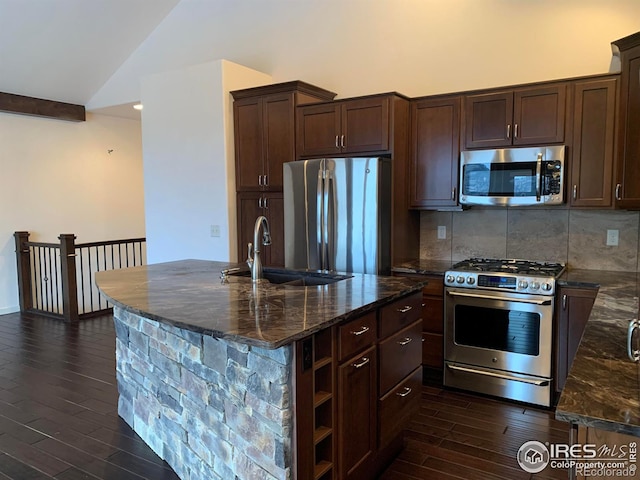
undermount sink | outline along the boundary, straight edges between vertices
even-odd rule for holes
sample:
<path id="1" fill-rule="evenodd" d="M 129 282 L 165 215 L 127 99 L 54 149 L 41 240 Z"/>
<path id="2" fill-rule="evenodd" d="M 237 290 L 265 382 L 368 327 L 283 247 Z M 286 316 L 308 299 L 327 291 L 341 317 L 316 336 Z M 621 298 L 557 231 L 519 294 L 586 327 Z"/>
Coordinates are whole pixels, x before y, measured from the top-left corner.
<path id="1" fill-rule="evenodd" d="M 320 286 L 334 283 L 353 277 L 350 275 L 346 275 L 317 272 L 306 272 L 293 270 L 270 268 L 267 267 L 263 269 L 263 278 L 274 284 L 279 284 L 291 286 Z M 229 276 L 234 276 L 251 277 L 251 273 L 248 269 L 235 272 L 229 272 Z"/>

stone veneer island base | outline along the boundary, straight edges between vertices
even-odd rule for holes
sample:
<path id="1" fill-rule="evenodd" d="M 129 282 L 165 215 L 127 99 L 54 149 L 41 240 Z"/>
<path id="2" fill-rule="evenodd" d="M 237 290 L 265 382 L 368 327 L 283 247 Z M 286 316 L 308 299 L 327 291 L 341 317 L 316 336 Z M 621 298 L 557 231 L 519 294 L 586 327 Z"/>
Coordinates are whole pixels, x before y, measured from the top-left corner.
<path id="1" fill-rule="evenodd" d="M 186 260 L 96 273 L 96 282 L 102 294 L 114 305 L 119 414 L 183 480 L 265 480 L 299 478 L 355 480 L 375 478 L 402 446 L 402 427 L 418 406 L 421 378 L 421 307 L 423 282 L 403 278 L 357 274 L 324 286 L 254 284 L 249 277 L 231 276 L 220 279 L 220 271 L 235 265 L 206 261 Z"/>
<path id="2" fill-rule="evenodd" d="M 172 467 L 181 479 L 224 480 L 236 478 L 270 480 L 291 478 L 292 452 L 292 403 L 290 385 L 292 350 L 290 345 L 270 350 L 226 340 L 182 329 L 133 314 L 116 307 L 114 313 L 116 332 L 117 381 L 120 395 L 118 413 L 154 451 Z"/>

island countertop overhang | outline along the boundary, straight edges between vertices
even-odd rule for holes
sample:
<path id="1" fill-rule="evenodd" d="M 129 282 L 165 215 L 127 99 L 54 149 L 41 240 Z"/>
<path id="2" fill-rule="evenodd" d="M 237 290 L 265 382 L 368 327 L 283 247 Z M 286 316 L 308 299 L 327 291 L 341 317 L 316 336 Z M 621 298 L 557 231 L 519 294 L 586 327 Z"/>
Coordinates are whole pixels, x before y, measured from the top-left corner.
<path id="1" fill-rule="evenodd" d="M 181 260 L 96 273 L 96 283 L 102 295 L 116 306 L 135 314 L 184 329 L 265 348 L 272 349 L 291 343 L 330 326 L 375 309 L 382 305 L 421 289 L 427 282 L 399 277 L 356 274 L 351 278 L 323 286 L 302 287 L 263 283 L 253 285 L 250 278 L 230 276 L 223 282 L 219 277 L 223 269 L 238 266 L 230 263 L 201 260 Z"/>

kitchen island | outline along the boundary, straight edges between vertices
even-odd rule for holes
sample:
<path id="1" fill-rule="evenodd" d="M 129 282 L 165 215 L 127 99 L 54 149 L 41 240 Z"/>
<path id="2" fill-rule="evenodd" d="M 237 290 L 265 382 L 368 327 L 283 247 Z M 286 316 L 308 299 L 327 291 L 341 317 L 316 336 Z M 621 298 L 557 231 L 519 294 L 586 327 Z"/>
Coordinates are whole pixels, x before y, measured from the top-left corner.
<path id="1" fill-rule="evenodd" d="M 640 436 L 640 377 L 637 364 L 632 362 L 627 355 L 627 330 L 630 321 L 638 318 L 639 277 L 637 273 L 578 270 L 569 270 L 558 282 L 568 286 L 599 285 L 599 290 L 582 338 L 556 409 L 556 418 L 569 422 L 577 426 L 589 427 L 604 431 Z"/>
<path id="2" fill-rule="evenodd" d="M 331 479 L 336 462 L 339 427 L 329 405 L 343 405 L 335 377 L 339 361 L 349 360 L 338 368 L 352 367 L 357 371 L 376 372 L 376 331 L 402 335 L 396 345 L 419 345 L 419 339 L 412 343 L 415 318 L 407 316 L 408 327 L 404 324 L 405 312 L 420 310 L 412 307 L 424 283 L 401 278 L 359 275 L 328 285 L 309 287 L 263 283 L 254 286 L 249 278 L 229 276 L 222 280 L 219 273 L 230 265 L 216 262 L 189 260 L 98 273 L 95 278 L 100 290 L 113 304 L 116 335 L 116 364 L 119 395 L 118 414 L 183 478 L 292 479 L 294 470 L 311 461 L 315 473 Z M 415 406 L 420 390 L 414 387 L 417 369 L 400 373 L 399 392 L 390 400 L 405 399 Z M 378 392 L 376 381 L 371 384 L 372 401 L 366 400 L 374 415 L 379 392 L 381 411 L 390 404 L 383 401 L 397 385 L 384 377 L 385 390 Z M 345 332 L 359 336 L 348 339 L 351 343 L 334 345 L 339 326 L 361 321 L 368 323 Z M 375 430 L 372 451 L 362 453 L 365 460 L 354 465 L 355 479 L 362 465 L 376 464 Z M 390 317 L 381 314 L 395 302 L 403 305 L 406 298 L 409 304 Z M 308 381 L 302 373 L 308 364 L 315 377 Z M 309 425 L 304 422 L 324 415 L 325 420 Z M 319 384 L 323 387 L 309 393 L 304 389 Z M 306 453 L 307 437 L 311 438 L 311 454 Z M 366 425 L 376 425 L 377 418 L 366 419 Z M 381 364 L 388 349 L 381 346 Z M 381 431 L 391 432 L 382 424 Z M 348 464 L 349 456 L 340 462 Z"/>

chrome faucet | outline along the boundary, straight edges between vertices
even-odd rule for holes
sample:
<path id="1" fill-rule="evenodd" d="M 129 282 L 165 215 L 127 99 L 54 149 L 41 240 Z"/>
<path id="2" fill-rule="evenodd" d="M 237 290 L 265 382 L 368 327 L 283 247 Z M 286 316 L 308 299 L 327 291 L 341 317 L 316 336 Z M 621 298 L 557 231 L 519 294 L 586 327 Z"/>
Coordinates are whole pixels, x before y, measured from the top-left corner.
<path id="1" fill-rule="evenodd" d="M 265 216 L 259 216 L 256 220 L 254 230 L 254 238 L 253 244 L 248 242 L 248 256 L 246 261 L 251 271 L 252 282 L 255 283 L 260 282 L 263 278 L 263 270 L 260 258 L 260 252 L 259 239 L 261 226 L 263 230 L 262 239 L 262 245 L 267 246 L 271 244 L 271 239 L 268 220 Z"/>

